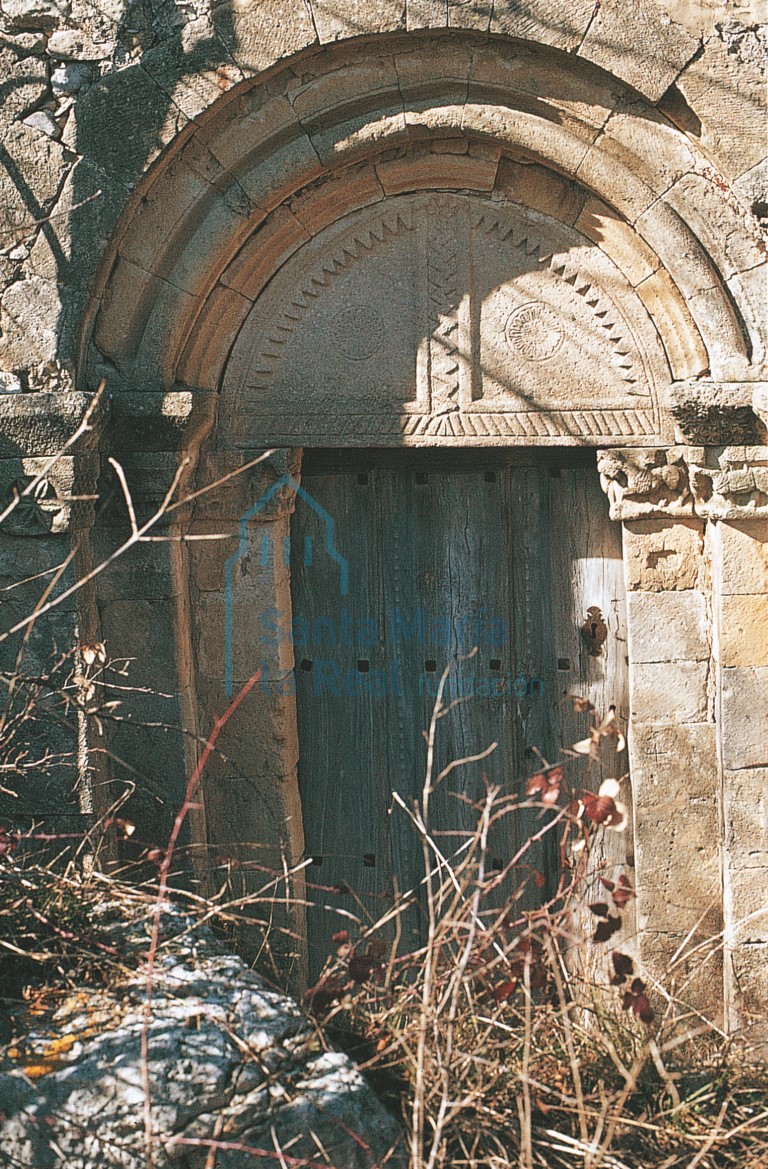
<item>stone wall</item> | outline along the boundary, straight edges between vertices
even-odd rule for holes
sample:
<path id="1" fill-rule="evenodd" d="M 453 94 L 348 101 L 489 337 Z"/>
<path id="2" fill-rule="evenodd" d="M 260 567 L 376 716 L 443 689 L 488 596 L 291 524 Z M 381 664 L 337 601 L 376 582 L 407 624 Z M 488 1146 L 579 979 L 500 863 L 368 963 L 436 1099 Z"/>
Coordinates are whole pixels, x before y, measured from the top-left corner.
<path id="1" fill-rule="evenodd" d="M 48 475 L 50 496 L 19 510 L 0 540 L 0 577 L 10 585 L 20 564 L 30 577 L 60 562 L 74 535 L 79 559 L 55 587 L 112 553 L 131 529 L 107 454 L 120 458 L 141 520 L 160 505 L 183 455 L 190 459 L 182 486 L 197 487 L 241 464 L 269 439 L 286 450 L 313 436 L 275 393 L 270 433 L 255 434 L 246 408 L 262 293 L 288 260 L 343 219 L 398 199 L 420 209 L 421 192 L 448 191 L 503 206 L 526 264 L 534 249 L 520 222 L 588 258 L 598 286 L 626 307 L 628 342 L 610 332 L 615 358 L 641 367 L 649 405 L 630 416 L 621 404 L 608 420 L 573 393 L 579 427 L 550 418 L 468 434 L 470 411 L 423 411 L 422 443 L 575 443 L 604 449 L 597 460 L 617 523 L 622 521 L 629 602 L 633 772 L 641 917 L 648 960 L 662 972 L 689 934 L 711 955 L 710 1009 L 724 1002 L 731 1028 L 750 1022 L 766 992 L 766 850 L 763 793 L 768 774 L 765 544 L 768 513 L 764 227 L 768 216 L 762 31 L 757 3 L 580 1 L 521 0 L 284 0 L 91 4 L 89 0 L 0 0 L 0 494 L 30 480 L 73 431 L 101 377 L 110 387 L 98 425 Z M 221 548 L 204 542 L 239 517 L 267 482 L 263 468 L 194 507 L 174 512 L 159 530 L 171 540 L 146 545 L 34 630 L 41 662 L 53 646 L 104 637 L 114 652 L 133 659 L 131 682 L 166 696 L 138 696 L 135 725 L 119 724 L 107 737 L 115 780 L 162 778 L 146 784 L 139 817 L 162 840 L 221 693 Z M 250 713 L 230 732 L 233 751 L 249 758 L 236 793 L 224 768 L 193 818 L 192 835 L 218 843 L 247 826 L 292 859 L 299 855 L 295 719 L 284 707 Z M 478 334 L 452 293 L 430 316 L 430 361 L 454 329 Z M 370 443 L 371 433 L 346 433 L 341 408 L 327 411 L 323 441 Z M 40 591 L 32 585 L 3 600 L 3 629 L 25 613 Z M 563 295 L 591 297 L 577 270 L 552 262 Z M 110 788 L 93 782 L 83 808 L 107 806 Z M 106 504 L 90 542 L 79 538 L 93 523 L 96 486 Z M 76 722 L 63 732 L 82 762 Z M 473 397 L 471 368 L 455 392 Z"/>
<path id="2" fill-rule="evenodd" d="M 602 3 L 598 8 L 589 0 L 569 6 L 567 16 L 552 2 L 449 3 L 445 0 L 356 0 L 341 4 L 315 0 L 264 0 L 260 3 L 126 3 L 121 0 L 96 6 L 81 0 L 4 0 L 1 11 L 3 101 L 0 110 L 0 227 L 1 357 L 7 389 L 19 378 L 24 388 L 64 389 L 76 375 L 79 336 L 97 267 L 131 191 L 161 152 L 225 92 L 302 49 L 373 33 L 445 28 L 518 37 L 563 49 L 629 83 L 701 145 L 744 209 L 766 214 L 760 34 L 755 25 L 757 5 L 748 3 L 687 5 Z M 708 198 L 706 176 L 699 177 L 702 198 Z"/>

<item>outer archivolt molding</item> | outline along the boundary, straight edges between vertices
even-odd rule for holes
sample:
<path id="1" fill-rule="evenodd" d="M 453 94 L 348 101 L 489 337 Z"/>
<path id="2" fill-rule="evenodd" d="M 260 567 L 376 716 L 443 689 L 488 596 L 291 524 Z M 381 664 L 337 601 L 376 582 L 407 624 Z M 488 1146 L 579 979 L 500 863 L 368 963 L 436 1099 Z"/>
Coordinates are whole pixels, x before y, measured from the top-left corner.
<path id="1" fill-rule="evenodd" d="M 609 135 L 600 134 L 612 111 L 604 107 L 630 101 L 621 84 L 561 53 L 499 41 L 484 46 L 482 84 L 472 74 L 476 67 L 473 42 L 448 38 L 428 47 L 386 38 L 325 50 L 317 61 L 305 53 L 297 83 L 297 64 L 271 78 L 268 92 L 253 83 L 202 116 L 200 126 L 175 156 L 171 150 L 150 174 L 141 216 L 125 215 L 102 270 L 111 272 L 98 303 L 93 338 L 88 337 L 89 381 L 100 374 L 100 352 L 119 367 L 127 383 L 140 379 L 147 388 L 168 389 L 178 379 L 180 357 L 190 337 L 209 315 L 217 322 L 209 343 L 219 345 L 220 354 L 208 353 L 205 365 L 220 370 L 256 291 L 229 284 L 224 270 L 271 213 L 325 175 L 350 175 L 349 199 L 329 214 L 343 216 L 357 204 L 393 193 L 383 151 L 413 147 L 431 138 L 457 142 L 457 150 L 439 164 L 461 178 L 434 183 L 418 178 L 413 185 L 490 190 L 501 153 L 537 161 L 560 175 L 575 176 L 614 210 L 625 229 L 619 249 L 651 246 L 661 266 L 639 280 L 641 294 L 664 340 L 666 305 L 677 300 L 677 329 L 692 329 L 688 351 L 696 353 L 696 326 L 707 347 L 709 371 L 700 363 L 677 376 L 710 373 L 724 380 L 752 380 L 758 375 L 748 360 L 750 342 L 759 358 L 763 348 L 755 335 L 746 339 L 720 269 L 728 266 L 707 252 L 677 210 L 663 198 L 669 188 L 669 152 L 677 134 L 667 123 L 659 130 L 659 115 L 649 107 L 646 117 L 635 93 Z M 723 237 L 723 224 L 730 213 L 724 200 L 708 234 L 711 241 Z M 370 191 L 354 194 L 355 174 L 367 161 Z M 497 94 L 497 101 L 456 101 L 457 85 L 472 98 Z M 294 223 L 297 243 L 306 241 L 316 228 Z M 680 133 L 680 153 L 689 165 L 691 146 Z M 739 305 L 741 318 L 760 319 L 749 305 Z M 743 262 L 745 271 L 763 260 L 757 251 Z"/>

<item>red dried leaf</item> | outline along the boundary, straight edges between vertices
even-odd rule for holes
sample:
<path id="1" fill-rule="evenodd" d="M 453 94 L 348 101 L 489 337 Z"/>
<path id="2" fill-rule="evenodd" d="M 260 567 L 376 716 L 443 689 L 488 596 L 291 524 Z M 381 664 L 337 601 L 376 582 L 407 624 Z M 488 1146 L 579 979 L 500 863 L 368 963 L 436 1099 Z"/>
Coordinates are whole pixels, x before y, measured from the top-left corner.
<path id="1" fill-rule="evenodd" d="M 589 792 L 583 792 L 581 797 L 587 815 L 593 823 L 604 823 L 609 822 L 615 817 L 619 818 L 615 802 L 610 796 L 599 796 Z"/>
<path id="2" fill-rule="evenodd" d="M 526 787 L 526 795 L 531 796 L 539 794 L 542 802 L 549 805 L 556 803 L 560 793 L 560 786 L 564 778 L 562 766 L 554 765 L 535 774 L 530 778 Z"/>
<path id="3" fill-rule="evenodd" d="M 640 994 L 635 997 L 632 1006 L 633 1013 L 645 1024 L 652 1024 L 654 1017 L 654 1013 L 646 994 Z"/>
<path id="4" fill-rule="evenodd" d="M 592 939 L 597 943 L 607 942 L 621 927 L 621 918 L 608 915 L 607 919 L 599 921 Z"/>
<path id="5" fill-rule="evenodd" d="M 514 979 L 503 982 L 492 990 L 492 994 L 497 1004 L 504 1002 L 513 994 L 517 987 L 518 983 L 518 979 Z"/>
<path id="6" fill-rule="evenodd" d="M 10 832 L 3 827 L 0 830 L 0 856 L 9 854 L 17 849 L 18 841 L 18 834 Z"/>
<path id="7" fill-rule="evenodd" d="M 152 848 L 147 851 L 146 856 L 146 860 L 160 867 L 163 863 L 165 859 L 165 850 L 158 848 Z"/>
<path id="8" fill-rule="evenodd" d="M 652 1024 L 654 1017 L 654 1013 L 647 995 L 644 981 L 639 978 L 634 978 L 629 989 L 622 994 L 622 1005 L 624 1010 L 631 1010 L 636 1017 L 646 1024 Z"/>
<path id="9" fill-rule="evenodd" d="M 348 966 L 349 977 L 357 984 L 363 984 L 369 979 L 373 965 L 369 957 L 355 956 L 350 959 Z"/>
<path id="10" fill-rule="evenodd" d="M 531 988 L 536 989 L 541 989 L 547 984 L 547 967 L 541 962 L 531 963 L 529 979 Z"/>
<path id="11" fill-rule="evenodd" d="M 350 939 L 350 935 L 348 929 L 343 929 L 332 933 L 332 942 L 337 945 L 342 945 L 348 943 Z"/>
<path id="12" fill-rule="evenodd" d="M 607 918 L 609 915 L 609 907 L 607 903 L 603 902 L 596 902 L 590 904 L 588 907 L 592 913 L 601 918 Z"/>
<path id="13" fill-rule="evenodd" d="M 627 903 L 635 894 L 626 876 L 623 873 L 619 878 L 618 885 L 612 894 L 612 898 L 617 908 L 621 909 L 625 907 Z"/>
<path id="14" fill-rule="evenodd" d="M 333 1004 L 337 1002 L 343 990 L 342 984 L 337 979 L 328 979 L 319 983 L 314 987 L 305 992 L 305 997 L 308 1001 L 311 1010 L 316 1014 L 321 1014 L 328 1010 Z"/>
<path id="15" fill-rule="evenodd" d="M 229 868 L 233 870 L 240 869 L 242 866 L 242 862 L 237 858 L 225 854 L 221 854 L 216 859 L 216 864 L 217 866 Z"/>
<path id="16" fill-rule="evenodd" d="M 617 951 L 613 951 L 611 956 L 616 978 L 618 980 L 617 984 L 624 981 L 633 974 L 634 966 L 633 960 L 629 956 Z"/>
<path id="17" fill-rule="evenodd" d="M 367 950 L 368 955 L 373 962 L 381 962 L 386 954 L 386 944 L 381 938 L 374 938 L 369 942 Z"/>
<path id="18" fill-rule="evenodd" d="M 611 893 L 616 887 L 614 882 L 604 877 L 600 877 L 599 880 L 602 885 Z"/>
<path id="19" fill-rule="evenodd" d="M 532 869 L 532 873 L 535 885 L 539 889 L 543 889 L 546 883 L 546 879 L 543 873 L 536 869 Z"/>

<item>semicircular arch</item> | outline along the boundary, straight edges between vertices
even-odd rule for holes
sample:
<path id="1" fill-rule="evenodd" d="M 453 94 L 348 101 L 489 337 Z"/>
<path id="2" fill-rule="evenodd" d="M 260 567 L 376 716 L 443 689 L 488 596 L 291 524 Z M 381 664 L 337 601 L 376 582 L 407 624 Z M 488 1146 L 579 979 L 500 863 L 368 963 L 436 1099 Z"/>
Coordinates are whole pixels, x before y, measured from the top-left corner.
<path id="1" fill-rule="evenodd" d="M 762 254 L 732 204 L 695 198 L 709 171 L 686 137 L 619 80 L 553 49 L 501 39 L 479 45 L 462 34 L 425 45 L 414 35 L 343 44 L 312 53 L 222 99 L 155 167 L 118 226 L 86 329 L 84 352 L 91 380 L 107 367 L 124 382 L 165 391 L 178 385 L 232 392 L 254 320 L 266 321 L 272 285 L 299 273 L 299 256 L 348 217 L 404 199 L 436 198 L 439 191 L 484 201 L 552 236 L 551 255 L 568 253 L 601 268 L 602 280 L 621 290 L 635 366 L 644 370 L 642 382 L 657 407 L 666 383 L 709 375 L 722 380 L 739 381 L 764 351 L 759 329 L 760 313 L 742 293 L 739 277 L 762 261 Z M 466 359 L 482 362 L 479 350 Z"/>

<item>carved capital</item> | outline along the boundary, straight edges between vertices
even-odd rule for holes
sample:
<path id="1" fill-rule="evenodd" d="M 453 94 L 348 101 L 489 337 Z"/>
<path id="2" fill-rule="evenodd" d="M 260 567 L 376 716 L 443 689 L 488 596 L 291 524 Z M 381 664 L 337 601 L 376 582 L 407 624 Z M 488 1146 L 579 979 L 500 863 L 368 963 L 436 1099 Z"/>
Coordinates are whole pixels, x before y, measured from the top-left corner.
<path id="1" fill-rule="evenodd" d="M 0 397 L 0 460 L 57 455 L 76 431 L 92 401 L 92 395 L 84 392 L 41 392 L 8 394 Z M 109 412 L 108 400 L 102 399 L 98 412 L 91 416 L 90 426 L 70 452 L 92 450 L 97 446 Z"/>
<path id="2" fill-rule="evenodd" d="M 0 459 L 0 514 L 8 512 L 0 527 L 0 537 L 17 536 L 37 537 L 84 530 L 93 524 L 95 492 L 99 469 L 98 453 L 86 451 L 75 456 L 65 455 L 52 464 L 49 458 Z"/>
<path id="3" fill-rule="evenodd" d="M 609 499 L 611 519 L 627 520 L 667 515 L 674 516 L 693 516 L 694 506 L 685 456 L 686 447 L 650 448 L 598 450 L 597 462 L 601 484 Z"/>
<path id="4" fill-rule="evenodd" d="M 728 446 L 712 448 L 691 448 L 689 453 L 690 479 L 695 501 L 695 513 L 705 518 L 725 520 L 768 518 L 768 446 Z"/>
<path id="5" fill-rule="evenodd" d="M 601 484 L 609 499 L 611 519 L 630 520 L 642 518 L 698 516 L 704 519 L 721 520 L 743 520 L 768 518 L 768 446 L 734 445 L 711 447 L 695 446 L 652 449 L 615 449 L 598 451 L 597 463 Z"/>

